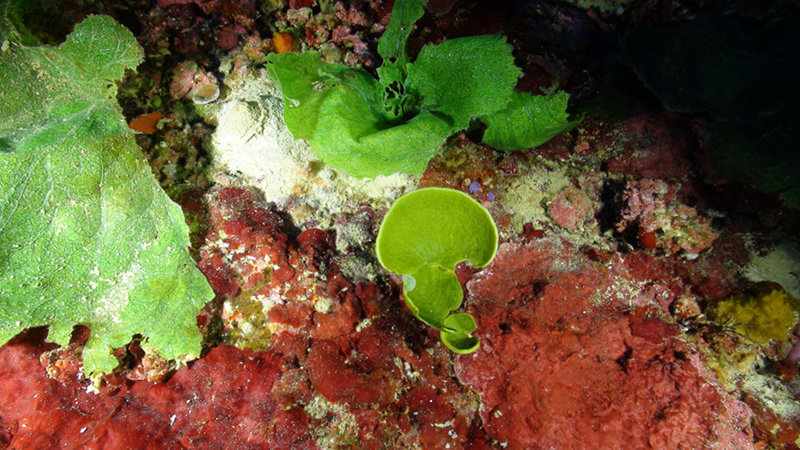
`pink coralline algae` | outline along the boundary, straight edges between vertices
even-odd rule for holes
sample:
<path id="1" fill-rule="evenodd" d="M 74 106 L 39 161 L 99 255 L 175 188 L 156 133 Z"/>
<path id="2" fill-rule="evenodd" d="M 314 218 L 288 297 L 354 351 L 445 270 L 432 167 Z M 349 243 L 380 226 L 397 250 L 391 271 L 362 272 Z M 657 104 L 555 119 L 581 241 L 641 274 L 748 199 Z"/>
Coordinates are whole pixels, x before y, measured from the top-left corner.
<path id="1" fill-rule="evenodd" d="M 691 165 L 687 156 L 690 145 L 690 136 L 673 129 L 665 118 L 646 115 L 642 115 L 628 119 L 620 124 L 613 133 L 619 135 L 616 139 L 615 146 L 621 147 L 621 153 L 609 160 L 607 164 L 607 172 L 650 178 L 659 178 L 683 180 L 689 177 Z"/>
<path id="2" fill-rule="evenodd" d="M 745 246 L 741 236 L 730 232 L 722 232 L 711 248 L 704 252 L 694 261 L 681 260 L 678 269 L 681 274 L 703 298 L 714 301 L 722 299 L 730 295 L 736 290 L 739 283 L 738 275 L 741 267 L 745 267 L 750 260 L 750 256 Z"/>
<path id="3" fill-rule="evenodd" d="M 218 86 L 218 80 L 214 75 L 200 69 L 198 65 L 191 61 L 185 61 L 178 64 L 174 70 L 172 81 L 170 85 L 170 94 L 174 100 L 178 100 L 196 92 L 206 86 Z"/>
<path id="4" fill-rule="evenodd" d="M 586 222 L 594 217 L 594 209 L 590 199 L 584 192 L 573 186 L 569 186 L 557 195 L 548 205 L 549 214 L 558 225 L 568 230 L 576 230 Z"/>
<path id="5" fill-rule="evenodd" d="M 185 368 L 163 383 L 135 382 L 108 396 L 94 394 L 87 391 L 89 382 L 74 376 L 62 383 L 44 376 L 37 354 L 52 347 L 40 345 L 41 334 L 34 332 L 22 335 L 0 351 L 0 412 L 4 427 L 0 432 L 0 444 L 13 448 L 116 448 L 124 443 L 125 448 L 144 448 L 148 447 L 173 448 L 222 445 L 236 447 L 275 446 L 307 443 L 311 437 L 310 433 L 286 436 L 285 431 L 270 429 L 269 425 L 279 419 L 282 414 L 269 394 L 272 385 L 284 369 L 282 360 L 275 354 L 243 351 L 227 346 L 217 347 L 190 368 Z M 34 396 L 19 394 L 37 392 Z"/>
<path id="6" fill-rule="evenodd" d="M 210 209 L 211 225 L 200 265 L 215 285 L 227 292 L 239 292 L 258 271 L 246 270 L 239 262 L 249 261 L 252 266 L 261 267 L 260 261 L 269 260 L 273 269 L 257 288 L 256 295 L 277 300 L 268 310 L 269 322 L 278 328 L 269 341 L 269 351 L 282 356 L 287 366 L 271 393 L 283 411 L 269 426 L 277 430 L 286 423 L 293 427 L 292 435 L 307 436 L 307 430 L 316 429 L 318 435 L 330 435 L 338 443 L 358 439 L 370 448 L 392 442 L 414 445 L 425 444 L 437 448 L 464 442 L 476 433 L 469 425 L 476 412 L 470 409 L 466 390 L 455 382 L 448 368 L 449 353 L 439 348 L 432 355 L 424 350 L 439 338 L 416 321 L 404 308 L 401 301 L 373 283 L 364 282 L 352 283 L 339 273 L 332 237 L 322 230 L 312 228 L 303 231 L 293 238 L 287 236 L 284 224 L 247 190 L 226 187 L 210 194 L 206 202 Z M 334 410 L 310 416 L 306 411 L 319 397 L 335 406 Z M 436 406 L 437 423 L 424 423 L 432 403 Z M 344 420 L 355 421 L 343 436 L 340 427 Z M 316 305 L 322 298 L 328 302 L 324 310 Z M 236 259 L 228 253 L 235 249 Z"/>
<path id="7" fill-rule="evenodd" d="M 336 2 L 334 11 L 317 11 L 303 2 L 290 2 L 289 10 L 282 10 L 275 13 L 279 30 L 291 33 L 297 37 L 302 37 L 309 47 L 320 51 L 323 59 L 353 65 L 363 64 L 369 68 L 376 63 L 375 58 L 370 49 L 386 26 L 379 21 L 385 14 L 384 7 L 378 2 L 369 2 L 369 8 L 357 8 L 356 4 L 346 5 L 342 2 Z"/>
<path id="8" fill-rule="evenodd" d="M 158 54 L 167 49 L 173 54 L 190 54 L 194 57 L 202 57 L 203 53 L 215 49 L 230 51 L 238 45 L 240 37 L 255 33 L 256 2 L 252 0 L 158 0 L 158 8 L 154 8 L 141 17 L 146 29 L 141 36 L 143 46 L 151 53 Z"/>
<path id="9" fill-rule="evenodd" d="M 676 197 L 676 188 L 668 182 L 658 179 L 641 179 L 627 183 L 623 196 L 624 205 L 620 219 L 616 224 L 618 231 L 624 231 L 634 226 L 638 227 L 639 243 L 645 248 L 657 248 L 668 255 L 683 251 L 686 256 L 695 256 L 712 245 L 718 234 L 711 226 L 708 218 L 700 215 L 697 210 L 678 201 Z"/>
<path id="10" fill-rule="evenodd" d="M 358 10 L 351 4 L 347 9 L 341 1 L 337 1 L 335 5 L 336 9 L 336 16 L 344 23 L 366 27 L 371 26 L 371 22 L 364 12 Z"/>
<path id="11" fill-rule="evenodd" d="M 267 271 L 284 260 L 287 236 L 280 231 L 285 223 L 277 214 L 257 204 L 253 195 L 250 191 L 232 188 L 223 188 L 208 196 L 211 230 L 206 238 L 207 244 L 201 250 L 201 261 L 199 265 L 218 295 L 229 297 L 235 294 L 239 288 L 248 289 L 266 280 Z"/>
<path id="12" fill-rule="evenodd" d="M 333 29 L 330 41 L 344 47 L 350 46 L 356 55 L 366 55 L 368 51 L 368 47 L 366 43 L 362 41 L 359 36 L 351 31 L 349 27 L 342 26 L 340 25 Z"/>

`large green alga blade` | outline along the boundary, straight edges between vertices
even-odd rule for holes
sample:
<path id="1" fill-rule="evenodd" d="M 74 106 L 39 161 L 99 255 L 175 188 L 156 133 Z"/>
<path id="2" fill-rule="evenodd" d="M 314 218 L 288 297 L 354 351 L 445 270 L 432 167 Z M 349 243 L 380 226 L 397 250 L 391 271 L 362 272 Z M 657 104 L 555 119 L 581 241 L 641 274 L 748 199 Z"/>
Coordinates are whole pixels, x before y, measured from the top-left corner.
<path id="1" fill-rule="evenodd" d="M 447 115 L 453 119 L 455 131 L 467 127 L 471 118 L 503 109 L 511 99 L 517 80 L 522 74 L 521 70 L 515 66 L 511 47 L 503 36 L 495 34 L 465 37 L 447 40 L 437 45 L 426 45 L 420 52 L 414 63 L 408 66 L 407 89 L 420 93 L 422 110 L 436 111 Z"/>
<path id="2" fill-rule="evenodd" d="M 11 38 L 0 44 L 0 345 L 30 326 L 50 325 L 49 340 L 67 345 L 74 324 L 89 325 L 92 333 L 83 352 L 85 373 L 109 372 L 118 364 L 110 350 L 125 345 L 135 333 L 143 336 L 145 348 L 172 360 L 199 355 L 201 338 L 194 317 L 214 294 L 188 253 L 188 230 L 179 206 L 171 202 L 155 180 L 116 103 L 114 80 L 121 78 L 126 68 L 134 68 L 142 59 L 142 51 L 130 32 L 108 17 L 92 16 L 82 22 L 60 47 L 27 47 Z"/>
<path id="3" fill-rule="evenodd" d="M 515 92 L 506 108 L 480 118 L 487 126 L 483 139 L 484 143 L 498 150 L 511 151 L 539 146 L 556 136 L 573 129 L 581 120 L 570 121 L 567 109 L 569 96 L 565 91 L 546 96 L 534 96 L 525 92 Z"/>
<path id="4" fill-rule="evenodd" d="M 332 167 L 343 170 L 356 177 L 363 178 L 402 172 L 420 175 L 426 168 L 429 160 L 450 134 L 455 131 L 448 122 L 429 112 L 425 112 L 404 123 L 392 124 L 373 114 L 362 98 L 346 87 L 341 87 L 335 91 L 322 103 L 315 137 L 309 141 L 319 157 Z"/>
<path id="5" fill-rule="evenodd" d="M 329 64 L 320 60 L 316 52 L 272 54 L 268 58 L 270 74 L 284 94 L 284 119 L 287 127 L 297 139 L 306 138 L 326 164 L 360 178 L 403 172 L 422 174 L 429 160 L 449 135 L 456 131 L 447 121 L 432 113 L 425 112 L 403 123 L 388 123 L 382 114 L 378 82 L 363 70 L 350 68 L 341 64 Z"/>

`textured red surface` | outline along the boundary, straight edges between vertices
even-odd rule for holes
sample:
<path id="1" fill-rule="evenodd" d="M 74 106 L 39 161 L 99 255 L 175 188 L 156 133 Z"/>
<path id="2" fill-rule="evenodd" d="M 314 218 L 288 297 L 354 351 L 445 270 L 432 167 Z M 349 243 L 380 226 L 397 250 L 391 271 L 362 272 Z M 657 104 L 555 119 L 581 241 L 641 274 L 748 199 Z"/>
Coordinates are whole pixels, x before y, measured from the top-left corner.
<path id="1" fill-rule="evenodd" d="M 390 402 L 390 392 L 384 382 L 380 372 L 373 371 L 369 374 L 355 368 L 348 367 L 346 359 L 334 342 L 323 340 L 313 342 L 308 355 L 307 368 L 312 386 L 328 400 L 332 402 L 343 402 L 358 405 L 377 403 L 384 405 Z"/>
<path id="2" fill-rule="evenodd" d="M 482 336 L 481 346 L 477 353 L 456 358 L 455 370 L 460 380 L 480 393 L 483 407 L 480 414 L 487 432 L 500 442 L 508 443 L 509 448 L 615 448 L 622 443 L 633 448 L 692 448 L 717 439 L 711 427 L 727 415 L 718 394 L 687 360 L 691 349 L 674 337 L 677 327 L 650 316 L 625 313 L 621 308 L 597 307 L 592 300 L 609 286 L 610 278 L 603 266 L 585 265 L 566 266 L 554 264 L 565 245 L 556 239 L 544 239 L 525 244 L 503 244 L 494 263 L 469 284 L 469 306 L 476 316 Z"/>
<path id="3" fill-rule="evenodd" d="M 701 254 L 697 260 L 692 262 L 682 260 L 678 270 L 690 284 L 705 297 L 713 301 L 720 300 L 733 293 L 739 284 L 736 268 L 745 266 L 750 258 L 741 237 L 733 233 L 727 233 L 723 232 L 712 248 Z"/>
<path id="4" fill-rule="evenodd" d="M 553 232 L 530 229 L 522 238 L 503 243 L 494 262 L 482 271 L 462 266 L 457 271 L 468 292 L 465 308 L 476 317 L 481 345 L 475 354 L 455 356 L 440 345 L 438 333 L 412 317 L 391 281 L 353 283 L 341 274 L 331 235 L 311 228 L 293 237 L 280 217 L 245 189 L 224 188 L 207 194 L 208 233 L 199 264 L 217 292 L 217 302 L 255 290 L 262 297 L 279 299 L 266 313 L 277 329 L 270 337 L 267 351 L 257 353 L 221 344 L 159 384 L 139 380 L 158 373 L 161 361 L 143 358 L 136 344 L 127 349 L 139 361 L 106 378 L 98 394 L 88 392 L 89 381 L 81 378 L 79 337 L 70 348 L 39 356 L 53 347 L 42 344 L 42 329 L 27 333 L 0 349 L 0 439 L 11 448 L 72 447 L 135 448 L 157 447 L 300 448 L 335 445 L 380 448 L 388 445 L 430 448 L 486 448 L 504 444 L 509 448 L 614 448 L 625 442 L 629 447 L 686 448 L 749 442 L 749 408 L 724 392 L 702 368 L 697 351 L 678 336 L 680 329 L 668 315 L 673 301 L 691 291 L 686 279 L 703 283 L 712 273 L 731 278 L 723 259 L 739 248 L 734 242 L 692 264 L 644 250 L 625 253 L 576 247 Z M 317 308 L 314 298 L 327 298 L 327 307 Z M 764 414 L 762 429 L 776 421 Z"/>
<path id="5" fill-rule="evenodd" d="M 286 257 L 286 234 L 281 231 L 284 226 L 283 220 L 274 212 L 264 207 L 256 205 L 254 196 L 250 191 L 232 188 L 223 188 L 210 194 L 208 198 L 211 229 L 205 239 L 210 242 L 219 242 L 219 244 L 207 246 L 200 251 L 201 260 L 198 265 L 219 297 L 228 298 L 235 294 L 240 289 L 249 289 L 266 280 L 265 271 L 270 264 L 280 264 Z"/>
<path id="6" fill-rule="evenodd" d="M 207 446 L 232 446 L 241 448 L 278 442 L 283 436 L 260 432 L 274 419 L 278 409 L 269 394 L 271 386 L 284 368 L 279 356 L 267 352 L 255 353 L 226 346 L 217 347 L 190 367 L 182 369 L 165 383 L 134 382 L 124 386 L 113 395 L 105 396 L 87 392 L 88 382 L 79 378 L 77 373 L 63 384 L 46 376 L 39 360 L 39 354 L 52 347 L 41 345 L 42 333 L 38 330 L 23 335 L 0 349 L 0 416 L 3 420 L 3 434 L 10 448 L 145 448 L 149 446 L 172 448 Z"/>
<path id="7" fill-rule="evenodd" d="M 548 205 L 549 214 L 558 225 L 569 230 L 574 230 L 593 217 L 594 210 L 588 197 L 584 192 L 572 186 L 570 186 L 558 194 Z"/>
<path id="8" fill-rule="evenodd" d="M 608 161 L 607 168 L 609 173 L 632 175 L 638 178 L 645 178 L 684 179 L 689 177 L 691 167 L 687 156 L 690 147 L 691 137 L 688 133 L 678 131 L 678 127 L 672 126 L 666 118 L 648 115 L 641 115 L 627 120 L 621 124 L 616 134 L 621 137 L 619 144 L 624 148 L 622 153 Z"/>

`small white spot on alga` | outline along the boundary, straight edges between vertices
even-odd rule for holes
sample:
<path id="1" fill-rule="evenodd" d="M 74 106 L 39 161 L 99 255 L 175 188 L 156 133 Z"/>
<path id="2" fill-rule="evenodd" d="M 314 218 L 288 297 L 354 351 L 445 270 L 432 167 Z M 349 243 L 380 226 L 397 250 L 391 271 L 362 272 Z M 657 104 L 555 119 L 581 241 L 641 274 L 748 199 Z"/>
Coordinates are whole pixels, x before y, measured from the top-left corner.
<path id="1" fill-rule="evenodd" d="M 171 427 L 175 421 L 177 417 L 178 416 L 174 414 L 170 417 L 169 424 Z"/>
<path id="2" fill-rule="evenodd" d="M 89 427 L 84 427 L 80 429 L 80 432 L 81 434 L 85 432 L 88 428 Z"/>
<path id="3" fill-rule="evenodd" d="M 404 274 L 402 275 L 403 285 L 403 290 L 406 292 L 410 292 L 414 290 L 415 289 L 416 281 L 414 277 L 412 275 L 408 274 Z"/>

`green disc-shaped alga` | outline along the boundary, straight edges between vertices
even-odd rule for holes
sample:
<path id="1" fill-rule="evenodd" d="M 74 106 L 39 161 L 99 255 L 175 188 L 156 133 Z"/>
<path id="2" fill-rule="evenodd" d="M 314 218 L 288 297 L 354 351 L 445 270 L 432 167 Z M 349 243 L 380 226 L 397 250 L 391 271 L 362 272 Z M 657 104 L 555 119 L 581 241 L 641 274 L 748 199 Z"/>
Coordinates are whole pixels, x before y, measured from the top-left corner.
<path id="1" fill-rule="evenodd" d="M 491 261 L 496 253 L 498 240 L 497 229 L 488 211 L 466 194 L 456 190 L 440 188 L 425 188 L 404 195 L 395 202 L 385 216 L 377 237 L 376 250 L 379 261 L 386 269 L 396 272 L 403 277 L 403 291 L 406 304 L 419 319 L 441 331 L 441 337 L 446 346 L 457 353 L 469 353 L 477 349 L 480 340 L 470 334 L 476 329 L 476 322 L 469 313 L 450 313 L 461 306 L 463 292 L 454 270 L 460 261 L 468 261 L 475 267 L 483 267 Z"/>

